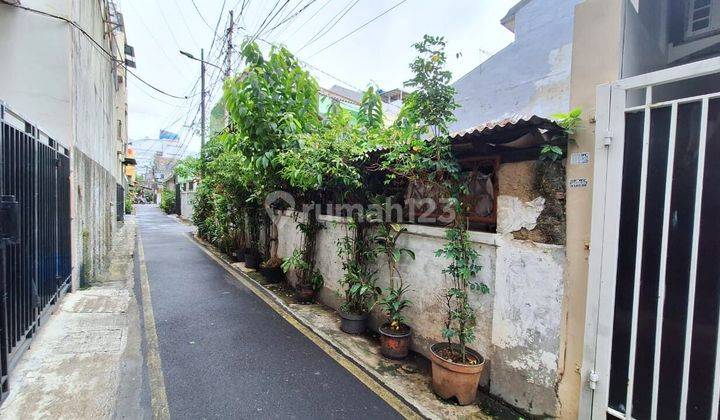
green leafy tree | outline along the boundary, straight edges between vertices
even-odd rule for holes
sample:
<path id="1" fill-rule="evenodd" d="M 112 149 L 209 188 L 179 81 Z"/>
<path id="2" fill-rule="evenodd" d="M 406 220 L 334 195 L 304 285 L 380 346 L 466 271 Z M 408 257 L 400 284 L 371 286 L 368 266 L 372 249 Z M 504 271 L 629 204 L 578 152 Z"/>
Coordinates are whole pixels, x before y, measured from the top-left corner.
<path id="1" fill-rule="evenodd" d="M 406 98 L 396 123 L 392 126 L 387 138 L 387 151 L 383 156 L 381 163 L 382 169 L 388 173 L 388 183 L 399 179 L 409 184 L 412 189 L 424 185 L 436 192 L 437 199 L 450 189 L 449 182 L 457 176 L 458 168 L 450 148 L 450 140 L 448 136 L 448 127 L 455 119 L 453 112 L 458 106 L 454 98 L 455 91 L 450 82 L 452 75 L 446 68 L 445 40 L 441 37 L 425 35 L 423 40 L 413 45 L 418 54 L 410 66 L 414 76 L 404 85 L 416 89 Z"/>

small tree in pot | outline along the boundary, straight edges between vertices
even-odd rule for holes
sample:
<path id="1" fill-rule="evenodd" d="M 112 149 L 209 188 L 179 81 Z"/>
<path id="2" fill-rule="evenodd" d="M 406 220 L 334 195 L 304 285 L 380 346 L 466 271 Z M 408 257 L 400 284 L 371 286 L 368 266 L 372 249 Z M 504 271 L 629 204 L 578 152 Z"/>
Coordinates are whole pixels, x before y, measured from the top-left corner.
<path id="1" fill-rule="evenodd" d="M 384 206 L 378 205 L 374 207 L 377 212 L 375 216 L 379 222 L 374 238 L 378 254 L 384 255 L 387 265 L 390 278 L 390 287 L 386 290 L 387 295 L 379 301 L 387 316 L 387 322 L 379 328 L 382 354 L 389 358 L 398 359 L 406 357 L 409 351 L 412 330 L 405 322 L 403 311 L 411 305 L 411 301 L 404 296 L 408 290 L 408 286 L 404 285 L 402 274 L 398 267 L 403 255 L 415 260 L 415 255 L 412 250 L 398 246 L 397 241 L 401 234 L 406 233 L 408 229 L 399 224 L 391 222 Z"/>
<path id="2" fill-rule="evenodd" d="M 343 266 L 345 274 L 340 283 L 344 289 L 345 302 L 340 306 L 339 311 L 341 319 L 341 330 L 351 334 L 361 334 L 367 329 L 367 321 L 370 312 L 373 308 L 382 292 L 380 288 L 376 286 L 376 278 L 377 270 L 373 268 L 377 255 L 376 248 L 371 245 L 366 232 L 366 222 L 358 215 L 354 214 L 348 225 L 348 233 L 338 241 L 338 256 L 344 259 Z"/>
<path id="3" fill-rule="evenodd" d="M 298 281 L 296 285 L 296 300 L 302 303 L 311 302 L 315 299 L 315 295 L 321 290 L 324 284 L 324 279 L 321 273 L 315 267 L 315 253 L 317 232 L 324 227 L 317 220 L 317 215 L 311 210 L 307 215 L 307 222 L 301 222 L 297 224 L 297 229 L 303 234 L 303 249 L 298 249 L 294 250 L 292 255 L 283 262 L 282 267 L 285 273 L 295 269 L 297 275 Z"/>
<path id="4" fill-rule="evenodd" d="M 453 228 L 447 230 L 446 236 L 447 242 L 442 248 L 436 251 L 436 256 L 448 258 L 451 262 L 442 272 L 451 278 L 451 285 L 443 295 L 446 308 L 445 324 L 441 334 L 447 341 L 431 345 L 433 387 L 434 391 L 443 398 L 455 396 L 461 405 L 471 404 L 475 399 L 480 377 L 484 366 L 484 358 L 478 353 L 466 346 L 475 340 L 474 329 L 476 321 L 475 312 L 469 302 L 469 292 L 474 290 L 488 294 L 489 288 L 483 283 L 472 281 L 481 268 L 477 261 L 479 255 L 468 238 L 466 221 L 460 215 Z"/>

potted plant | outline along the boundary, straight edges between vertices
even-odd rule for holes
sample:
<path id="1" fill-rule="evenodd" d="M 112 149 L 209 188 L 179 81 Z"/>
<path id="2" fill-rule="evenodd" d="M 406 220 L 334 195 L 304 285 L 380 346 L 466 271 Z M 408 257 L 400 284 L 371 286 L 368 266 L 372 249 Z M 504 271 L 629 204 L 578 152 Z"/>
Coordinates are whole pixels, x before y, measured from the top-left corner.
<path id="1" fill-rule="evenodd" d="M 431 345 L 432 379 L 433 390 L 436 394 L 445 399 L 455 396 L 461 405 L 474 403 L 481 374 L 485 365 L 485 359 L 477 352 L 466 346 L 475 340 L 474 330 L 476 318 L 474 310 L 469 302 L 469 292 L 473 289 L 487 294 L 490 290 L 485 284 L 472 281 L 482 268 L 477 264 L 478 255 L 468 238 L 465 221 L 461 219 L 453 228 L 447 230 L 446 236 L 447 242 L 442 248 L 436 251 L 436 256 L 448 258 L 451 263 L 442 272 L 450 277 L 451 284 L 443 296 L 446 307 L 445 323 L 442 334 L 446 341 Z"/>
<path id="2" fill-rule="evenodd" d="M 348 231 L 353 230 L 355 234 L 351 237 L 348 233 L 338 241 L 338 255 L 344 259 L 343 264 L 345 274 L 340 283 L 344 289 L 344 302 L 339 309 L 339 314 L 341 318 L 341 330 L 350 334 L 360 334 L 366 331 L 369 314 L 382 292 L 380 288 L 376 286 L 376 275 L 377 271 L 370 268 L 374 263 L 377 255 L 375 248 L 370 245 L 365 232 L 365 225 L 356 214 L 349 222 Z"/>
<path id="3" fill-rule="evenodd" d="M 317 269 L 312 269 L 310 264 L 303 256 L 303 251 L 296 249 L 291 256 L 285 259 L 282 264 L 283 271 L 287 273 L 291 270 L 295 270 L 298 280 L 296 287 L 295 300 L 301 303 L 305 303 L 314 301 L 316 294 L 324 285 L 324 279 L 321 273 Z"/>
<path id="4" fill-rule="evenodd" d="M 282 268 L 283 259 L 278 257 L 272 257 L 261 264 L 260 272 L 267 281 L 271 283 L 279 283 L 285 280 L 284 272 Z"/>
<path id="5" fill-rule="evenodd" d="M 400 235 L 406 232 L 407 228 L 395 223 L 391 223 L 385 207 L 380 204 L 375 207 L 379 224 L 374 239 L 378 253 L 384 255 L 387 263 L 390 283 L 386 296 L 379 302 L 387 316 L 387 320 L 379 329 L 381 345 L 381 353 L 385 356 L 392 359 L 401 359 L 407 356 L 410 346 L 412 330 L 405 322 L 403 312 L 412 302 L 404 297 L 408 288 L 403 282 L 402 274 L 398 268 L 399 262 L 404 254 L 414 260 L 416 255 L 410 249 L 398 247 L 397 242 Z"/>
<path id="6" fill-rule="evenodd" d="M 313 302 L 317 295 L 324 285 L 324 279 L 319 270 L 315 269 L 310 276 L 306 283 L 298 285 L 295 297 L 297 301 L 302 303 Z"/>

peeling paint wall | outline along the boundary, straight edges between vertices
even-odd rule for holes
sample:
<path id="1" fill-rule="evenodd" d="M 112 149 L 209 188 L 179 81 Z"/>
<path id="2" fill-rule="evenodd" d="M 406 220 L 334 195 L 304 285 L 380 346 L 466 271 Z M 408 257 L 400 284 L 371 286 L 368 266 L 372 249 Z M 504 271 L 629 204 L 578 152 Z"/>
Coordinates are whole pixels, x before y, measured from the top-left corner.
<path id="1" fill-rule="evenodd" d="M 482 123 L 515 115 L 527 115 L 534 114 L 545 116 L 567 111 L 569 106 L 574 6 L 583 0 L 538 0 L 530 2 L 517 11 L 515 18 L 515 41 L 505 48 L 456 81 L 453 86 L 457 89 L 456 100 L 462 105 L 455 113 L 457 120 L 452 126 L 451 130 L 462 130 Z"/>
<path id="2" fill-rule="evenodd" d="M 482 268 L 477 280 L 489 285 L 490 294 L 471 293 L 471 303 L 476 310 L 477 322 L 475 330 L 477 338 L 472 346 L 490 360 L 481 383 L 493 394 L 522 409 L 534 414 L 555 414 L 557 407 L 555 388 L 558 379 L 558 367 L 563 286 L 564 247 L 516 240 L 510 236 L 470 231 L 469 236 L 479 254 L 479 262 Z M 400 267 L 405 283 L 411 286 L 407 296 L 414 303 L 405 313 L 408 323 L 413 329 L 413 349 L 428 357 L 431 344 L 442 340 L 444 309 L 440 297 L 449 284 L 442 272 L 449 262 L 435 256 L 435 251 L 445 243 L 445 228 L 406 224 L 409 233 L 401 235 L 398 245 L 414 250 L 416 260 L 403 260 Z M 317 266 L 325 278 L 325 287 L 321 294 L 321 302 L 336 309 L 342 302 L 340 280 L 344 274 L 337 252 L 337 240 L 344 236 L 347 228 L 345 219 L 328 216 L 319 216 L 326 227 L 318 233 L 316 254 Z M 301 237 L 296 228 L 296 222 L 289 212 L 278 218 L 279 246 L 278 253 L 280 257 L 287 257 L 302 246 Z M 384 260 L 379 260 L 378 285 L 384 289 L 388 286 L 388 275 Z M 385 319 L 377 307 L 373 312 L 372 324 L 376 329 Z"/>

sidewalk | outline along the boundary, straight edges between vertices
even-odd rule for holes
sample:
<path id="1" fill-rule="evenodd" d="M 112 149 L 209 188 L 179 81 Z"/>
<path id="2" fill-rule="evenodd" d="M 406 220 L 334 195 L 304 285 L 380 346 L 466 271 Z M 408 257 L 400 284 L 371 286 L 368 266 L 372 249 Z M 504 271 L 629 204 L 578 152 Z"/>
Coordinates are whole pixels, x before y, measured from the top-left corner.
<path id="1" fill-rule="evenodd" d="M 134 257 L 136 226 L 134 219 L 130 217 L 116 233 L 108 272 L 89 287 L 66 295 L 55 311 L 41 327 L 10 377 L 10 392 L 0 411 L 0 418 L 66 418 L 70 419 L 89 418 L 127 418 L 136 419 L 148 417 L 147 381 L 143 381 L 142 332 L 134 288 Z"/>

